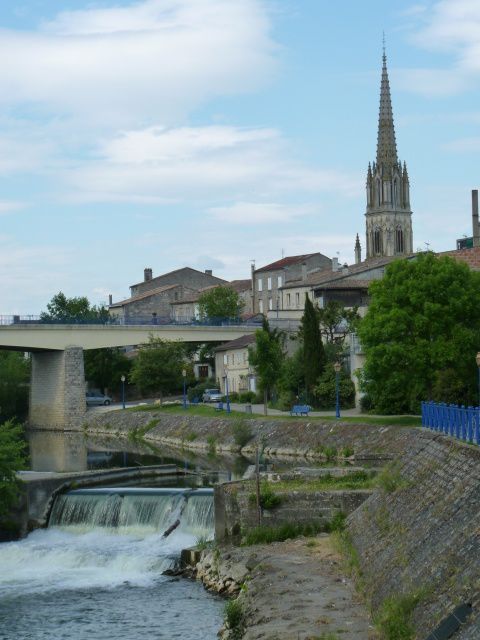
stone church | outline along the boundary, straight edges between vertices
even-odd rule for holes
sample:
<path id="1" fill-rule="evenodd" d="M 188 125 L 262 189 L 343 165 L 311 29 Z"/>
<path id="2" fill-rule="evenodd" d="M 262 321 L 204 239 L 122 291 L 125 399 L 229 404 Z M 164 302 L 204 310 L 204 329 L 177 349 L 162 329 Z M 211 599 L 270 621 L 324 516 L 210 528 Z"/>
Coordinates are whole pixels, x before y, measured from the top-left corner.
<path id="1" fill-rule="evenodd" d="M 410 201 L 409 179 L 406 164 L 399 161 L 397 151 L 386 56 L 384 49 L 381 83 L 376 162 L 368 166 L 366 189 L 367 200 L 366 219 L 366 259 L 395 256 L 405 256 L 413 253 L 413 240 Z M 361 262 L 361 252 L 359 239 L 357 234 L 355 254 L 357 264 Z"/>

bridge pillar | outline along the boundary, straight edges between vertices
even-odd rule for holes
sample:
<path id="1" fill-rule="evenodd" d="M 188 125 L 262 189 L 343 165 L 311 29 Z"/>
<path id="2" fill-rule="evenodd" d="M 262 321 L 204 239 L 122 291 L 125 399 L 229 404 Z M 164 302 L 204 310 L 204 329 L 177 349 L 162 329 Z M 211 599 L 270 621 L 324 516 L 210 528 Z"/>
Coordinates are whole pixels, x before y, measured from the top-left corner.
<path id="1" fill-rule="evenodd" d="M 32 427 L 51 429 L 80 428 L 86 412 L 85 386 L 83 348 L 71 346 L 62 351 L 32 352 L 32 366 L 30 396 L 29 423 Z"/>

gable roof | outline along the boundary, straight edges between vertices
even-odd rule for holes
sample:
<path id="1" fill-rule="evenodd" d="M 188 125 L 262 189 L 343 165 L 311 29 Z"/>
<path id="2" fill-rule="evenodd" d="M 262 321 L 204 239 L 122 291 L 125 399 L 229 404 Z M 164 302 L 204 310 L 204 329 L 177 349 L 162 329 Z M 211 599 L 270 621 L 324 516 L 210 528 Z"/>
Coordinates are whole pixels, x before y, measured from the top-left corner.
<path id="1" fill-rule="evenodd" d="M 255 270 L 255 273 L 282 269 L 292 265 L 304 262 L 307 259 L 313 256 L 321 254 L 317 252 L 315 253 L 305 254 L 301 255 L 285 257 L 277 261 Z"/>
<path id="2" fill-rule="evenodd" d="M 149 290 L 145 292 L 121 301 L 109 305 L 109 308 L 114 308 L 121 307 L 134 302 L 145 299 L 152 296 L 157 295 L 170 290 L 183 286 L 179 284 L 172 284 L 170 285 L 164 285 L 164 286 Z"/>
<path id="3" fill-rule="evenodd" d="M 228 342 L 216 348 L 215 352 L 227 351 L 227 350 L 244 348 L 254 343 L 256 338 L 255 339 L 255 335 L 247 334 L 236 339 Z"/>
<path id="4" fill-rule="evenodd" d="M 218 281 L 218 284 L 226 283 L 227 281 L 212 275 L 208 274 L 203 271 L 198 270 L 191 267 L 184 267 L 156 276 L 146 282 L 153 282 L 158 279 L 165 277 L 170 276 L 184 272 L 193 272 L 201 274 L 206 277 Z M 143 280 L 130 286 L 130 288 L 136 287 L 145 284 L 145 280 Z"/>

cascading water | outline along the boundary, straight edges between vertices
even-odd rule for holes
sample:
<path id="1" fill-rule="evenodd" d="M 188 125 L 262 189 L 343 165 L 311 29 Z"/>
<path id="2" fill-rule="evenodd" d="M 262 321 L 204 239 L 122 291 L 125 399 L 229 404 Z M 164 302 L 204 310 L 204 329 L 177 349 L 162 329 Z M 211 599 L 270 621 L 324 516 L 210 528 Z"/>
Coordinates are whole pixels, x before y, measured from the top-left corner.
<path id="1" fill-rule="evenodd" d="M 176 564 L 181 549 L 193 545 L 200 538 L 213 538 L 213 498 L 211 490 L 113 488 L 72 491 L 57 497 L 50 516 L 48 529 L 35 531 L 22 541 L 0 545 L 0 626 L 2 639 L 47 638 L 97 639 L 111 637 L 133 639 L 145 634 L 150 638 L 214 638 L 220 623 L 222 605 L 195 584 L 166 577 L 163 572 Z M 196 624 L 203 617 L 204 621 L 201 634 Z M 38 629 L 35 635 L 30 634 L 36 620 Z M 23 606 L 28 615 L 18 615 Z M 127 620 L 126 611 L 133 613 Z"/>

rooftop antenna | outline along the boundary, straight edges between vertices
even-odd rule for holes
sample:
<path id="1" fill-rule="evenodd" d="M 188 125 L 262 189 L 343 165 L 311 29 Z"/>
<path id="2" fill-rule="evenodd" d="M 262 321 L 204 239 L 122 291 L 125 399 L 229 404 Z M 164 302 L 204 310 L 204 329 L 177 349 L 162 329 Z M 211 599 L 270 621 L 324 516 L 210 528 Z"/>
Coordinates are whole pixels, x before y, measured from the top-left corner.
<path id="1" fill-rule="evenodd" d="M 424 243 L 426 246 L 427 253 L 429 250 L 430 244 L 429 242 L 425 242 Z"/>
<path id="2" fill-rule="evenodd" d="M 283 260 L 284 257 L 284 248 L 282 248 L 281 251 L 281 256 Z"/>

